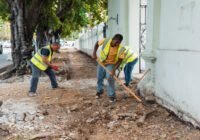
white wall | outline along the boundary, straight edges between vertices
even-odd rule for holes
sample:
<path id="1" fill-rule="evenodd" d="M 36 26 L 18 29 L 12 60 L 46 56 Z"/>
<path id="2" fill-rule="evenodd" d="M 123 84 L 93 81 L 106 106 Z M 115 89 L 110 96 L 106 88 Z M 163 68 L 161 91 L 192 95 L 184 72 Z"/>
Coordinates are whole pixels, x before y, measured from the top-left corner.
<path id="1" fill-rule="evenodd" d="M 139 8 L 140 0 L 108 0 L 108 36 L 111 37 L 117 33 L 119 33 L 123 35 L 124 39 L 122 43 L 123 45 L 127 45 L 131 47 L 138 55 L 139 53 L 139 15 L 140 17 Z M 139 64 L 138 62 L 134 68 L 134 73 L 139 73 Z M 112 19 L 114 18 L 117 18 L 117 13 L 118 15 L 118 24 L 116 20 Z"/>
<path id="2" fill-rule="evenodd" d="M 130 46 L 138 55 L 139 53 L 139 6 L 140 0 L 108 0 L 108 19 L 107 23 L 108 27 L 107 32 L 107 37 L 112 37 L 117 33 L 123 34 L 124 38 L 123 43 L 121 44 Z M 103 25 L 99 25 L 97 30 L 97 26 L 90 31 L 88 31 L 81 36 L 80 39 L 79 46 L 82 51 L 90 55 L 92 55 L 92 50 L 93 52 L 94 45 L 99 38 L 100 40 L 103 36 L 102 32 L 103 28 Z M 138 62 L 134 68 L 134 73 L 139 73 L 139 64 Z M 98 36 L 96 33 L 98 29 Z M 117 19 L 117 14 L 118 16 L 118 22 Z"/>
<path id="3" fill-rule="evenodd" d="M 155 0 L 153 1 L 148 1 L 148 28 L 147 45 L 148 51 L 147 49 L 146 53 L 149 59 L 151 56 L 156 57 L 156 62 L 148 61 L 148 65 L 152 70 L 151 76 L 151 80 L 154 85 L 155 90 L 155 94 L 158 98 L 157 97 L 157 101 L 175 112 L 181 118 L 187 121 L 191 122 L 196 126 L 200 127 L 200 112 L 199 108 L 200 104 L 199 100 L 200 98 L 199 90 L 200 76 L 200 66 L 197 61 L 200 59 L 200 46 L 199 48 L 200 40 L 200 17 L 200 0 Z"/>
<path id="4" fill-rule="evenodd" d="M 138 55 L 139 53 L 140 38 L 139 40 L 140 33 L 140 16 L 139 18 L 140 14 L 140 0 L 128 0 L 128 17 L 127 15 L 128 19 L 128 43 L 127 45 L 131 47 Z M 139 73 L 139 62 L 135 65 L 133 73 Z"/>
<path id="5" fill-rule="evenodd" d="M 119 33 L 123 35 L 124 36 L 124 40 L 123 40 L 122 44 L 126 45 L 128 42 L 128 18 L 127 13 L 128 5 L 128 0 L 108 0 L 108 23 L 107 21 L 108 27 L 108 37 L 112 37 L 117 33 Z M 117 19 L 117 14 L 118 16 L 118 22 Z"/>

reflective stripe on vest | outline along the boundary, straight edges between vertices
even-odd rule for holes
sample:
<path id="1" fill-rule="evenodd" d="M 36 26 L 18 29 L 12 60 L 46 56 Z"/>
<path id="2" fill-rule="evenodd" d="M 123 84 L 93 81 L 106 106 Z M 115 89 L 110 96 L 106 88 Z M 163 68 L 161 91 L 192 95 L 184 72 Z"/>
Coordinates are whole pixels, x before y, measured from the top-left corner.
<path id="1" fill-rule="evenodd" d="M 106 39 L 104 42 L 100 51 L 100 60 L 101 62 L 105 61 L 107 57 L 109 52 L 109 48 L 111 41 L 111 39 Z"/>
<path id="2" fill-rule="evenodd" d="M 47 47 L 44 47 L 38 50 L 38 52 L 31 58 L 31 62 L 38 68 L 43 71 L 47 69 L 48 67 L 48 65 L 44 63 L 42 59 L 41 50 L 44 48 L 48 49 L 49 51 L 50 52 L 47 60 L 50 62 L 52 58 L 52 52 L 50 46 L 45 46 Z"/>
<path id="3" fill-rule="evenodd" d="M 123 68 L 127 63 L 132 62 L 137 58 L 137 55 L 133 52 L 129 51 L 131 50 L 129 49 L 128 48 L 125 54 L 125 57 L 122 62 L 120 66 L 120 69 L 124 69 Z"/>
<path id="4" fill-rule="evenodd" d="M 100 61 L 102 62 L 106 60 L 109 53 L 110 45 L 110 44 L 112 40 L 110 39 L 106 39 L 104 44 L 103 45 L 101 50 L 100 51 Z M 121 55 L 121 53 L 123 53 L 125 49 L 120 43 L 118 50 L 117 55 L 117 57 L 115 59 L 115 63 L 117 63 L 119 55 Z"/>

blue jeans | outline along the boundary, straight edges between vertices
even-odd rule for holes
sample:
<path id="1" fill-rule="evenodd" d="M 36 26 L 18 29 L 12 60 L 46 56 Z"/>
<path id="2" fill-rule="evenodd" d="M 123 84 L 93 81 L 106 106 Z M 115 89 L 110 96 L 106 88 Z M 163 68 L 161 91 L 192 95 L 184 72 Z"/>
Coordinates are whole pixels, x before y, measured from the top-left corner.
<path id="1" fill-rule="evenodd" d="M 32 92 L 34 93 L 36 92 L 39 79 L 40 76 L 42 71 L 35 66 L 34 64 L 30 63 L 30 64 L 32 71 L 32 75 L 31 82 L 30 91 L 28 92 Z M 50 79 L 52 88 L 57 88 L 58 86 L 54 72 L 53 73 L 52 69 L 48 68 L 48 69 L 44 71 L 49 77 Z"/>
<path id="2" fill-rule="evenodd" d="M 134 61 L 127 63 L 125 67 L 124 68 L 125 82 L 125 83 L 127 87 L 130 83 L 132 74 L 132 71 L 134 67 L 138 60 L 138 59 L 137 57 Z"/>
<path id="3" fill-rule="evenodd" d="M 98 65 L 97 68 L 97 92 L 99 93 L 103 93 L 104 90 L 103 89 L 104 83 L 103 85 L 104 79 L 105 78 L 107 78 L 108 83 L 107 88 L 107 93 L 109 97 L 115 97 L 115 82 L 113 77 L 108 73 L 106 71 L 102 66 Z M 114 65 L 107 65 L 105 66 L 110 72 L 114 67 Z"/>

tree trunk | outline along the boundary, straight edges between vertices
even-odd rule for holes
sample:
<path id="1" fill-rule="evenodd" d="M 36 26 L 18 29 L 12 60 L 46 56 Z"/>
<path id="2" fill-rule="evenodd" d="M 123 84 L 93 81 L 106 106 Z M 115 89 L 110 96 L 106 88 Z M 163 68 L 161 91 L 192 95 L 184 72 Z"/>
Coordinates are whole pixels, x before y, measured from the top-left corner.
<path id="1" fill-rule="evenodd" d="M 28 31 L 25 27 L 29 27 L 25 24 L 27 24 L 27 22 L 25 22 L 25 16 L 24 9 L 25 7 L 24 0 L 13 0 L 11 3 L 11 35 L 12 51 L 12 55 L 14 67 L 16 70 L 16 74 L 19 75 L 25 74 L 27 67 L 27 56 L 30 56 L 31 54 L 31 48 L 32 40 L 29 38 L 32 38 L 33 34 L 33 30 L 32 32 Z"/>
<path id="2" fill-rule="evenodd" d="M 13 67 L 12 71 L 9 73 L 13 72 L 13 68 L 15 70 L 17 75 L 21 75 L 26 73 L 27 67 L 27 59 L 31 58 L 31 51 L 34 50 L 32 46 L 33 33 L 35 32 L 36 27 L 40 29 L 41 29 L 40 33 L 38 37 L 41 41 L 45 36 L 44 35 L 45 30 L 44 26 L 49 26 L 47 25 L 42 26 L 43 20 L 44 22 L 45 15 L 46 14 L 43 9 L 49 4 L 49 1 L 41 0 L 28 0 L 30 1 L 24 0 L 6 0 L 6 1 L 9 5 L 11 15 L 10 19 L 11 27 L 11 45 L 12 49 Z M 65 5 L 60 8 L 57 14 L 58 17 L 61 18 L 65 16 L 67 11 L 71 11 L 70 10 L 73 6 L 74 2 L 73 0 L 69 0 L 69 2 Z M 60 31 L 54 34 L 55 41 L 59 42 L 59 37 Z M 50 39 L 53 36 L 49 36 Z M 49 19 L 45 19 L 47 22 L 48 20 Z M 46 27 L 47 29 L 50 27 Z"/>

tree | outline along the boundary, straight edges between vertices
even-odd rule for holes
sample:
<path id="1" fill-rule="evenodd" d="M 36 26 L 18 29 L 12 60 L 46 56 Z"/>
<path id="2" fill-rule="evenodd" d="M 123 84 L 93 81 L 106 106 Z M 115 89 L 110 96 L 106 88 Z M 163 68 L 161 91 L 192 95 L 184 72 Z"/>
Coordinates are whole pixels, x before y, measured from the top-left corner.
<path id="1" fill-rule="evenodd" d="M 16 71 L 17 75 L 25 74 L 25 63 L 27 56 L 31 56 L 28 52 L 30 52 L 32 44 L 33 35 L 37 30 L 38 40 L 42 39 L 45 32 L 49 31 L 50 28 L 54 33 L 58 33 L 62 36 L 68 35 L 73 31 L 79 31 L 83 27 L 89 26 L 93 26 L 104 20 L 106 16 L 106 12 L 107 2 L 106 0 L 0 0 L 0 16 L 4 19 L 10 20 L 11 28 L 11 34 L 12 54 L 13 62 L 14 66 L 12 71 Z"/>

